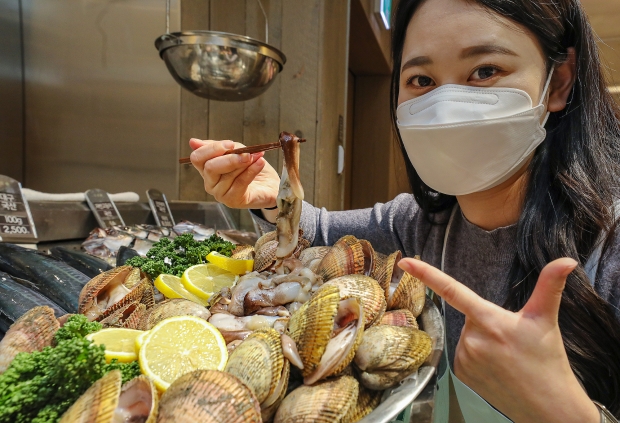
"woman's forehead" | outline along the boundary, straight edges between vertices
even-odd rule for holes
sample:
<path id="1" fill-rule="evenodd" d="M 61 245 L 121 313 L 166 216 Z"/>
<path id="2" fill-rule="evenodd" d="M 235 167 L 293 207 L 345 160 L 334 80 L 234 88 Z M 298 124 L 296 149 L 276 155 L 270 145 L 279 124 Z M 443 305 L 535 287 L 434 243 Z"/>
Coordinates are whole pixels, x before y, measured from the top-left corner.
<path id="1" fill-rule="evenodd" d="M 403 52 L 402 63 L 419 56 L 423 56 L 440 58 L 449 56 L 453 60 L 468 54 L 466 53 L 481 46 L 490 46 L 490 52 L 494 49 L 498 52 L 505 50 L 520 55 L 528 56 L 534 52 L 542 54 L 541 48 L 534 35 L 523 26 L 482 6 L 475 1 L 457 0 L 425 0 L 413 16 L 408 26 Z"/>

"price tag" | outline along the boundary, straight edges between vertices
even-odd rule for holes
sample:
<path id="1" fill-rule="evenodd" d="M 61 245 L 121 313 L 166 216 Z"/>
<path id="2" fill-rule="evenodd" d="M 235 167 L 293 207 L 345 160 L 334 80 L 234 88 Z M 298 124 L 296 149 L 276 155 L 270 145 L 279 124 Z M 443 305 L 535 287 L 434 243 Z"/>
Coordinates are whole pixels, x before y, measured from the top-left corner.
<path id="1" fill-rule="evenodd" d="M 101 228 L 108 228 L 114 226 L 126 226 L 116 207 L 106 191 L 99 189 L 90 189 L 85 194 L 87 203 L 92 212 L 93 212 L 98 223 Z"/>
<path id="2" fill-rule="evenodd" d="M 21 185 L 18 181 L 4 175 L 0 175 L 0 241 L 13 240 L 18 240 L 22 242 L 25 240 L 36 240 L 37 236 L 36 230 L 27 201 L 22 192 Z"/>
<path id="3" fill-rule="evenodd" d="M 146 193 L 149 201 L 150 207 L 155 219 L 157 225 L 164 227 L 173 227 L 175 223 L 169 207 L 168 203 L 164 194 L 158 190 L 154 189 L 149 189 Z"/>

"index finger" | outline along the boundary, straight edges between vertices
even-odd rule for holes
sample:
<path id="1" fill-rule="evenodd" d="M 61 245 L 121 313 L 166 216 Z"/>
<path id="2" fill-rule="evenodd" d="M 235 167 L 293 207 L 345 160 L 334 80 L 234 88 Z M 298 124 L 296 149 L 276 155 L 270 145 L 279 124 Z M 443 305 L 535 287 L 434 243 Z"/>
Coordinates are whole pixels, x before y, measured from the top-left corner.
<path id="1" fill-rule="evenodd" d="M 453 307 L 475 322 L 481 322 L 490 318 L 496 318 L 491 314 L 497 310 L 494 304 L 483 299 L 470 289 L 438 269 L 420 260 L 405 258 L 398 263 L 398 266 L 405 271 L 420 280 Z"/>
<path id="2" fill-rule="evenodd" d="M 206 140 L 190 139 L 190 145 L 194 150 L 190 156 L 193 162 L 205 162 L 213 158 L 221 156 L 228 150 L 236 148 L 245 147 L 243 144 L 228 140 L 219 141 L 211 140 Z"/>

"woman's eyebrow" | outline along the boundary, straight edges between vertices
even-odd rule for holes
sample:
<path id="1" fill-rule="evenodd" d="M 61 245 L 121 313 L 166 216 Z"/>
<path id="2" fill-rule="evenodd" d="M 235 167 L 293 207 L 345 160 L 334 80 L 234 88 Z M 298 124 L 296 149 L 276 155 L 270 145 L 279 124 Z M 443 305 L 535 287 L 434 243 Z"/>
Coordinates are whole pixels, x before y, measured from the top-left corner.
<path id="1" fill-rule="evenodd" d="M 518 56 L 517 53 L 505 47 L 497 45 L 491 44 L 485 45 L 479 45 L 466 48 L 461 51 L 460 58 L 463 59 L 470 58 L 476 56 L 490 54 L 500 54 L 505 55 Z"/>
<path id="2" fill-rule="evenodd" d="M 403 64 L 401 68 L 401 72 L 411 67 L 413 67 L 425 65 L 432 64 L 432 60 L 427 56 L 419 56 L 408 60 Z"/>

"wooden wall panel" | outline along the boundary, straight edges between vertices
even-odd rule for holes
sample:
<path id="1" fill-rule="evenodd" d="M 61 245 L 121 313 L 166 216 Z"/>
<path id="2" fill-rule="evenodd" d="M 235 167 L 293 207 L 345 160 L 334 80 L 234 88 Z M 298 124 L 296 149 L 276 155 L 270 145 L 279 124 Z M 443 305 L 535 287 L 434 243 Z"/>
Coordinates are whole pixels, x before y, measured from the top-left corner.
<path id="1" fill-rule="evenodd" d="M 181 89 L 180 134 L 179 157 L 187 157 L 191 152 L 188 142 L 190 138 L 207 139 L 209 134 L 208 130 L 209 108 L 209 100 L 199 97 L 184 89 Z M 182 0 L 181 5 L 181 30 L 208 30 L 210 23 L 210 13 L 209 0 Z M 202 177 L 192 165 L 179 165 L 179 199 L 183 200 L 204 201 L 213 201 L 213 197 L 205 193 Z"/>
<path id="2" fill-rule="evenodd" d="M 257 98 L 244 102 L 243 131 L 243 142 L 247 145 L 254 145 L 268 143 L 277 141 L 280 131 L 280 83 L 282 76 L 276 77 L 269 89 Z M 269 44 L 281 50 L 282 38 L 282 6 L 283 0 L 263 0 L 263 6 L 268 16 L 269 26 Z M 256 0 L 247 0 L 246 11 L 246 34 L 251 37 L 263 41 L 265 40 L 265 25 L 264 18 Z M 282 165 L 279 150 L 272 150 L 265 153 L 266 160 L 279 172 Z"/>
<path id="3" fill-rule="evenodd" d="M 292 132 L 308 140 L 301 147 L 300 178 L 305 190 L 305 199 L 311 203 L 318 205 L 315 201 L 315 166 L 317 151 L 317 96 L 319 88 L 317 74 L 318 76 L 320 35 L 319 28 L 320 23 L 319 14 L 321 0 L 305 0 L 301 2 L 284 1 L 282 5 L 282 49 L 287 58 L 287 63 L 279 76 L 280 80 L 280 129 Z"/>
<path id="4" fill-rule="evenodd" d="M 344 205 L 344 185 L 345 175 L 337 173 L 338 146 L 345 143 L 346 124 L 345 117 L 346 111 L 348 68 L 348 39 L 349 1 L 345 0 L 321 1 L 321 23 L 320 30 L 321 48 L 320 55 L 318 103 L 317 118 L 318 122 L 316 146 L 317 150 L 315 168 L 315 205 L 325 207 L 331 210 L 342 210 Z"/>

